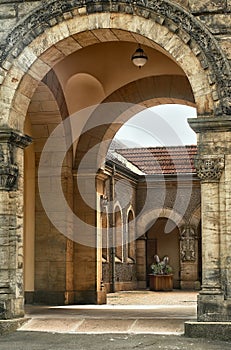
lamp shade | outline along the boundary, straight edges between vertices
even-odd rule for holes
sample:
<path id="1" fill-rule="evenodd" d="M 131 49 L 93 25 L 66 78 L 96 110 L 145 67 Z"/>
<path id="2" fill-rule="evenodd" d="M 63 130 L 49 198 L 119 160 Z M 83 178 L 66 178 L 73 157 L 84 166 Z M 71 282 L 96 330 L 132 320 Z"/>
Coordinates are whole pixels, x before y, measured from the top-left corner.
<path id="1" fill-rule="evenodd" d="M 132 56 L 131 59 L 134 65 L 140 68 L 145 65 L 148 59 L 147 55 L 145 54 L 143 50 L 140 46 L 139 44 L 139 46 L 135 52 Z"/>

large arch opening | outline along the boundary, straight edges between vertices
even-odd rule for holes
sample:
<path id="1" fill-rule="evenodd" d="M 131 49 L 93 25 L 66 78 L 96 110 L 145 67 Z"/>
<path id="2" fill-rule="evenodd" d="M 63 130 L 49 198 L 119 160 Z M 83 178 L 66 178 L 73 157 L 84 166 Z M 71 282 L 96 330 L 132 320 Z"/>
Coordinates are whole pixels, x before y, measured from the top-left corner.
<path id="1" fill-rule="evenodd" d="M 61 29 L 58 36 L 50 36 L 48 41 L 44 41 L 42 45 L 36 45 L 47 35 L 42 33 L 39 39 L 35 39 L 30 48 L 31 52 L 35 55 L 27 65 L 29 68 L 26 73 L 17 72 L 26 78 L 21 81 L 20 90 L 16 92 L 15 104 L 21 93 L 22 103 L 19 109 L 15 108 L 8 123 L 22 130 L 23 120 L 27 108 L 37 83 L 42 80 L 43 75 L 53 68 L 63 89 L 64 99 L 68 100 L 67 95 L 73 94 L 73 89 L 80 88 L 81 84 L 85 84 L 85 88 L 89 86 L 93 91 L 97 90 L 98 94 L 94 94 L 94 100 L 84 92 L 82 107 L 90 105 L 98 100 L 100 102 L 104 101 L 115 92 L 134 82 L 139 96 L 131 99 L 130 102 L 150 105 L 166 102 L 184 102 L 197 107 L 199 115 L 213 113 L 214 107 L 213 93 L 209 82 L 197 50 L 189 47 L 187 40 L 165 26 L 149 19 L 138 18 L 138 25 L 133 23 L 124 21 L 122 30 L 117 28 L 120 15 L 113 23 L 114 17 L 104 13 L 97 20 L 97 26 L 106 26 L 102 23 L 107 19 L 110 29 L 95 29 L 94 22 L 96 18 L 95 14 L 89 15 L 89 22 L 92 20 L 89 31 L 89 23 L 84 23 L 80 33 L 72 18 L 67 24 L 70 35 L 66 35 L 65 40 Z M 133 66 L 129 69 L 121 69 L 122 65 L 116 64 L 118 68 L 113 70 L 115 63 L 111 59 L 110 52 L 117 51 L 117 44 L 122 46 L 118 51 L 121 62 L 121 54 L 126 52 L 126 48 L 133 44 L 133 47 L 126 64 L 131 64 L 130 59 L 131 54 L 136 48 L 138 43 L 142 44 L 149 57 L 158 58 L 158 65 L 153 66 L 153 74 L 147 67 L 137 72 Z M 117 127 L 110 122 L 108 126 L 97 131 L 97 138 L 94 132 L 85 135 L 76 146 L 76 151 L 71 158 L 81 158 L 82 146 L 88 145 L 82 154 L 86 153 L 93 145 L 102 141 L 107 133 L 107 138 L 111 139 L 121 125 Z M 148 78 L 144 84 L 155 81 L 156 87 L 167 86 L 164 82 L 168 81 L 168 75 L 173 82 L 168 86 L 168 94 L 160 96 L 149 96 L 146 89 L 145 96 L 140 96 L 142 89 L 137 81 Z M 96 75 L 92 74 L 92 70 L 82 69 L 80 65 L 92 64 L 91 58 L 94 51 L 100 63 L 95 70 Z M 78 69 L 65 76 L 72 68 L 72 64 L 67 64 L 72 55 L 76 60 Z M 107 44 L 110 48 L 109 54 L 105 56 L 106 64 L 102 65 Z M 183 96 L 179 86 L 184 86 L 189 93 Z M 71 101 L 73 111 L 79 108 L 80 104 L 74 105 L 74 96 Z M 96 201 L 99 202 L 98 194 L 102 195 L 104 191 L 98 190 Z M 94 251 L 90 257 L 91 262 L 96 259 Z M 157 80 L 151 78 L 158 76 L 156 69 L 159 69 L 160 75 Z M 71 79 L 77 73 L 77 84 Z M 177 93 L 177 78 L 184 85 L 178 84 L 179 91 Z M 168 61 L 167 66 L 161 68 L 162 63 Z M 82 125 L 87 125 L 88 115 Z M 127 18 L 132 19 L 131 15 L 121 15 Z M 71 108 L 67 101 L 67 106 L 69 113 Z M 18 59 L 23 61 L 24 53 Z M 199 74 L 201 77 L 200 84 L 198 80 Z M 137 29 L 142 27 L 142 33 Z M 77 254 L 82 255 L 77 248 Z M 150 84 L 150 91 L 154 85 Z M 91 217 L 89 221 L 96 221 Z M 97 282 L 97 289 L 101 284 Z M 96 268 L 98 274 L 101 270 Z M 124 96 L 118 101 L 123 101 Z M 83 254 L 83 262 L 86 255 Z M 102 155 L 106 154 L 107 148 Z M 147 27 L 143 28 L 146 22 Z M 107 72 L 112 73 L 107 76 Z M 169 93 L 174 90 L 174 94 Z"/>
<path id="2" fill-rule="evenodd" d="M 135 50 L 138 40 L 127 31 L 127 36 L 133 41 L 117 41 L 102 42 L 98 40 L 92 42 L 93 38 L 100 37 L 98 30 L 85 33 L 85 38 L 90 37 L 89 45 L 64 58 L 53 67 L 53 80 L 49 78 L 49 73 L 42 84 L 40 83 L 32 98 L 28 111 L 33 131 L 34 147 L 40 147 L 35 153 L 35 159 L 56 125 L 69 114 L 77 113 L 81 117 L 79 111 L 96 103 L 128 102 L 140 106 L 147 107 L 167 103 L 183 103 L 190 106 L 195 106 L 194 96 L 188 79 L 180 66 L 161 49 L 156 46 L 144 46 L 149 58 L 147 66 L 139 70 L 130 61 L 131 54 Z M 86 266 L 89 270 L 94 269 L 95 254 L 94 249 L 85 247 L 78 243 L 72 243 L 68 240 L 64 239 L 62 243 L 63 249 L 60 248 L 60 240 L 54 237 L 57 244 L 57 250 L 61 249 L 62 258 L 55 261 L 47 256 L 42 258 L 45 253 L 38 244 L 47 244 L 42 232 L 40 237 L 36 232 L 40 229 L 47 231 L 40 223 L 43 219 L 36 221 L 35 217 L 35 267 L 35 293 L 40 301 L 50 293 L 50 300 L 60 303 L 80 301 L 84 290 L 94 288 L 95 276 L 92 272 L 92 282 L 83 282 Z M 70 203 L 75 196 L 74 211 L 84 217 L 86 208 L 78 197 L 78 191 L 72 188 L 71 167 L 78 173 L 78 163 L 93 145 L 100 144 L 105 137 L 110 141 L 120 127 L 121 123 L 116 124 L 110 119 L 107 125 L 85 132 L 74 146 L 74 151 L 68 158 L 68 164 L 69 174 L 66 179 L 69 183 L 66 190 Z M 55 279 L 59 285 L 48 284 L 52 264 L 59 275 L 60 280 Z M 81 127 L 87 129 L 95 114 L 87 113 L 81 122 Z M 128 238 L 127 246 L 130 250 L 127 254 L 131 264 L 136 260 L 134 256 L 134 248 Z M 57 79 L 59 87 L 47 100 L 48 91 L 46 86 L 52 87 Z M 97 270 L 97 280 L 101 283 L 102 267 Z M 102 227 L 109 224 L 110 220 L 104 218 Z M 104 160 L 107 150 L 106 148 L 100 158 Z M 125 235 L 131 236 L 134 232 L 129 232 L 129 226 Z M 88 219 L 95 221 L 91 214 L 87 213 Z M 135 113 L 131 112 L 122 123 Z M 81 42 L 81 35 L 74 37 Z M 47 233 L 51 240 L 47 243 L 51 242 L 53 236 Z M 117 123 L 119 116 L 116 114 L 115 119 Z M 44 281 L 43 286 L 39 281 L 40 279 Z M 51 279 L 57 275 L 52 273 Z M 75 293 L 76 287 L 81 289 Z M 54 297 L 54 289 L 58 297 Z M 92 303 L 93 299 L 90 295 L 89 299 Z M 105 33 L 111 32 L 105 28 Z M 33 287 L 28 287 L 30 293 Z M 103 194 L 103 189 L 98 192 Z M 125 58 L 121 62 L 121 56 Z M 134 277 L 132 283 L 134 289 Z M 24 200 L 29 203 L 30 199 Z M 105 259 L 105 248 L 103 258 Z M 60 251 L 56 254 L 58 258 Z M 94 61 L 90 57 L 94 57 Z"/>

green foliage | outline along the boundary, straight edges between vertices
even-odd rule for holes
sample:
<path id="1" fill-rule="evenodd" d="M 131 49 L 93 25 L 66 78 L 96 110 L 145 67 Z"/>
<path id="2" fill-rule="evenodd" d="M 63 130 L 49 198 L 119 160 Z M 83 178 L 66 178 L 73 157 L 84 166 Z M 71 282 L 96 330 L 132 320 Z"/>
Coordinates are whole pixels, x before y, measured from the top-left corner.
<path id="1" fill-rule="evenodd" d="M 164 256 L 162 260 L 162 262 L 157 254 L 154 257 L 154 261 L 151 265 L 150 267 L 152 272 L 150 273 L 157 275 L 164 275 L 171 274 L 172 272 L 172 267 L 168 264 L 169 262 L 169 258 L 168 256 Z"/>

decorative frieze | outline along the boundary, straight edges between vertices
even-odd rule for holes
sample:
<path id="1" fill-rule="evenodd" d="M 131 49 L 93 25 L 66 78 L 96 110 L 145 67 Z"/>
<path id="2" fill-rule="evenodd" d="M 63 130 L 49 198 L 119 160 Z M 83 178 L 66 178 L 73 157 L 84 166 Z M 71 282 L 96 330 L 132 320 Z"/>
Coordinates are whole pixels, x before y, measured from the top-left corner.
<path id="1" fill-rule="evenodd" d="M 201 180 L 210 182 L 213 181 L 219 181 L 225 165 L 224 156 L 220 156 L 214 155 L 216 156 L 198 156 L 195 160 L 195 167 L 197 171 L 198 176 Z"/>
<path id="2" fill-rule="evenodd" d="M 190 225 L 187 225 L 181 228 L 180 245 L 180 249 L 181 261 L 184 262 L 189 261 L 194 262 L 196 259 L 196 244 L 195 244 L 197 237 L 195 228 Z"/>
<path id="3" fill-rule="evenodd" d="M 0 130 L 0 190 L 10 191 L 11 190 L 15 190 L 17 187 L 17 181 L 19 174 L 19 170 L 18 166 L 16 162 L 16 151 L 17 147 L 21 148 L 25 148 L 27 146 L 31 143 L 31 138 L 20 133 L 15 131 L 9 130 Z"/>

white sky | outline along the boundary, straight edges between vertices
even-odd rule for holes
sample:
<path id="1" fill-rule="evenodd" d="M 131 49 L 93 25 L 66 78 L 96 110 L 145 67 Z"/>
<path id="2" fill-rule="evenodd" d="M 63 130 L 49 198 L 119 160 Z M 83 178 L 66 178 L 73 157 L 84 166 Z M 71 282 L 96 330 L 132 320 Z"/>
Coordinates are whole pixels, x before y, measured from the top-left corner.
<path id="1" fill-rule="evenodd" d="M 183 105 L 170 104 L 168 105 L 159 105 L 143 111 L 139 113 L 122 126 L 116 135 L 116 139 L 118 139 L 129 147 L 144 147 L 167 146 L 175 146 L 196 144 L 196 135 L 187 122 L 188 118 L 197 116 L 195 108 Z"/>

